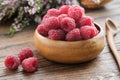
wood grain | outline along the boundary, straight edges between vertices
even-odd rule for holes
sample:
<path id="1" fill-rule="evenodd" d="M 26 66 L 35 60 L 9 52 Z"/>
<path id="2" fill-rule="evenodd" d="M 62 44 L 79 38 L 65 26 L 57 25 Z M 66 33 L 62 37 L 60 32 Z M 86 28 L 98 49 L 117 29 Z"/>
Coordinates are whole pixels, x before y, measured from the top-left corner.
<path id="1" fill-rule="evenodd" d="M 33 29 L 30 27 L 29 27 L 21 32 L 16 34 L 15 35 L 14 37 L 10 38 L 6 36 L 3 35 L 3 32 L 9 27 L 0 26 L 0 80 L 120 80 L 120 73 L 118 69 L 117 65 L 112 55 L 108 45 L 107 44 L 102 52 L 97 58 L 89 62 L 80 64 L 68 65 L 56 63 L 49 61 L 40 56 L 37 51 L 34 45 L 33 40 L 34 29 Z M 13 54 L 17 55 L 21 48 L 23 48 L 24 47 L 30 47 L 33 51 L 35 55 L 39 60 L 39 66 L 38 70 L 34 73 L 27 73 L 22 70 L 21 65 L 17 71 L 11 71 L 7 70 L 4 66 L 4 59 L 7 55 L 12 54 Z M 112 2 L 104 6 L 103 8 L 95 10 L 87 10 L 86 13 L 88 15 L 94 17 L 96 22 L 99 23 L 104 29 L 105 25 L 104 22 L 107 17 L 109 17 L 116 21 L 116 23 L 120 24 L 120 2 L 119 0 L 113 0 Z M 114 38 L 115 45 L 120 55 L 120 26 L 118 26 L 118 32 L 116 36 Z"/>

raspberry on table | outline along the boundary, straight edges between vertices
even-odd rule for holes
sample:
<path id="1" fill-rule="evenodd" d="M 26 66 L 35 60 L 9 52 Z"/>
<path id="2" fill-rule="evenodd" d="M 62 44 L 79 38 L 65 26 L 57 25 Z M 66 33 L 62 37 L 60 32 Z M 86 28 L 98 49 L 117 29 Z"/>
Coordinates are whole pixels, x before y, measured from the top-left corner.
<path id="1" fill-rule="evenodd" d="M 20 61 L 18 57 L 13 55 L 10 55 L 6 57 L 4 63 L 7 68 L 11 70 L 16 70 L 18 67 L 20 63 Z"/>
<path id="2" fill-rule="evenodd" d="M 64 5 L 59 8 L 61 14 L 68 14 L 68 9 L 71 7 L 68 5 Z"/>
<path id="3" fill-rule="evenodd" d="M 63 18 L 68 17 L 68 15 L 66 14 L 62 14 L 58 16 L 59 22 L 61 22 Z"/>
<path id="4" fill-rule="evenodd" d="M 81 7 L 77 5 L 73 5 L 69 8 L 68 13 L 68 15 L 76 21 L 80 20 L 84 14 L 84 8 Z"/>
<path id="5" fill-rule="evenodd" d="M 67 41 L 76 41 L 81 40 L 81 36 L 79 28 L 76 28 L 67 33 L 66 38 Z"/>
<path id="6" fill-rule="evenodd" d="M 38 59 L 34 57 L 30 57 L 28 58 L 23 60 L 22 63 L 23 70 L 27 72 L 33 72 L 37 69 L 38 65 Z"/>
<path id="7" fill-rule="evenodd" d="M 80 32 L 82 39 L 86 40 L 92 38 L 98 34 L 99 32 L 96 27 L 92 26 L 83 26 L 80 28 Z"/>
<path id="8" fill-rule="evenodd" d="M 60 16 L 60 11 L 54 8 L 51 8 L 53 9 L 49 9 L 47 12 L 47 15 L 52 16 L 56 16 L 56 18 L 59 14 Z"/>
<path id="9" fill-rule="evenodd" d="M 77 27 L 79 27 L 79 28 L 86 25 L 91 26 L 93 25 L 93 18 L 92 18 L 88 16 L 83 16 L 77 23 Z"/>
<path id="10" fill-rule="evenodd" d="M 75 20 L 69 17 L 65 17 L 65 19 L 64 17 L 60 23 L 61 26 L 60 26 L 64 31 L 68 32 L 75 28 L 76 27 Z"/>
<path id="11" fill-rule="evenodd" d="M 38 33 L 46 37 L 47 35 L 48 37 L 48 32 L 44 30 L 43 26 L 44 28 L 44 26 L 45 25 L 41 24 L 39 25 L 38 25 L 37 29 Z"/>
<path id="12" fill-rule="evenodd" d="M 53 29 L 49 31 L 48 34 L 49 35 L 48 38 L 54 40 L 64 40 L 65 38 L 65 32 L 64 31 L 60 29 L 55 29 L 57 30 Z"/>
<path id="13" fill-rule="evenodd" d="M 45 18 L 43 25 L 44 23 L 44 27 L 43 27 L 45 31 L 48 31 L 52 29 L 56 29 L 59 28 L 60 24 L 59 23 L 58 17 L 50 17 L 46 19 Z"/>
<path id="14" fill-rule="evenodd" d="M 31 57 L 33 57 L 33 53 L 31 49 L 29 48 L 22 48 L 20 52 L 19 51 L 18 56 L 21 62 L 25 59 Z"/>

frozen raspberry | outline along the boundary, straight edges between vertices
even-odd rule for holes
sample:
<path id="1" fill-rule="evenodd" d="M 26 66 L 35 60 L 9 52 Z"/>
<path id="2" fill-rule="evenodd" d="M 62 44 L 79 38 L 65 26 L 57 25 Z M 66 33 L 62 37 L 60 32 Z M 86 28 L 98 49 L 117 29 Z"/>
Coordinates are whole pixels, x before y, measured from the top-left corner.
<path id="1" fill-rule="evenodd" d="M 43 18 L 41 23 L 45 23 L 43 22 L 48 18 L 52 16 L 46 14 Z"/>
<path id="2" fill-rule="evenodd" d="M 49 31 L 48 34 L 49 34 L 48 38 L 55 40 L 64 40 L 65 38 L 65 32 L 63 30 L 59 29 L 58 30 L 56 29 L 57 30 L 53 29 Z"/>
<path id="3" fill-rule="evenodd" d="M 68 17 L 68 15 L 66 14 L 62 14 L 58 16 L 59 22 L 61 22 L 63 18 Z"/>
<path id="4" fill-rule="evenodd" d="M 60 9 L 59 9 L 61 14 L 68 14 L 68 9 L 71 7 L 68 5 L 62 5 L 64 6 L 60 7 Z"/>
<path id="5" fill-rule="evenodd" d="M 53 9 L 49 9 L 47 12 L 47 15 L 52 16 L 56 16 L 60 15 L 60 11 L 54 8 L 51 8 Z"/>
<path id="6" fill-rule="evenodd" d="M 79 26 L 79 28 L 86 25 L 92 26 L 93 24 L 93 18 L 92 18 L 88 16 L 84 16 L 78 21 L 77 26 L 78 28 Z"/>
<path id="7" fill-rule="evenodd" d="M 72 18 L 76 20 L 74 21 L 77 21 L 81 19 L 84 14 L 84 8 L 81 7 L 76 5 L 72 5 L 69 9 L 68 11 L 68 15 Z"/>
<path id="8" fill-rule="evenodd" d="M 7 68 L 11 70 L 16 70 L 18 67 L 20 63 L 20 62 L 19 58 L 13 55 L 10 55 L 6 57 L 4 63 Z"/>
<path id="9" fill-rule="evenodd" d="M 44 31 L 48 31 L 52 29 L 56 29 L 59 28 L 60 24 L 59 26 L 59 21 L 57 17 L 50 17 L 44 20 L 44 27 L 42 27 L 46 30 Z"/>
<path id="10" fill-rule="evenodd" d="M 82 39 L 86 40 L 92 38 L 97 35 L 99 31 L 98 31 L 96 27 L 92 26 L 82 26 L 80 29 L 80 31 Z"/>
<path id="11" fill-rule="evenodd" d="M 76 41 L 81 40 L 81 37 L 79 28 L 76 28 L 67 33 L 66 38 L 67 41 Z"/>
<path id="12" fill-rule="evenodd" d="M 38 65 L 38 61 L 37 58 L 33 57 L 29 57 L 31 58 L 24 59 L 22 62 L 22 66 L 24 70 L 24 71 L 29 72 L 33 72 L 37 69 Z"/>
<path id="13" fill-rule="evenodd" d="M 31 57 L 33 57 L 33 53 L 31 49 L 29 48 L 25 48 L 21 49 L 22 50 L 18 53 L 18 57 L 19 57 L 21 62 L 25 59 Z"/>
<path id="14" fill-rule="evenodd" d="M 65 19 L 64 17 L 60 23 L 61 26 L 60 26 L 64 31 L 68 32 L 75 28 L 76 26 L 74 19 L 73 19 L 69 17 L 65 17 Z"/>
<path id="15" fill-rule="evenodd" d="M 43 23 L 42 25 L 41 23 L 37 28 L 38 33 L 46 37 L 47 35 L 48 37 L 48 32 L 44 30 L 43 26 L 44 27 Z"/>

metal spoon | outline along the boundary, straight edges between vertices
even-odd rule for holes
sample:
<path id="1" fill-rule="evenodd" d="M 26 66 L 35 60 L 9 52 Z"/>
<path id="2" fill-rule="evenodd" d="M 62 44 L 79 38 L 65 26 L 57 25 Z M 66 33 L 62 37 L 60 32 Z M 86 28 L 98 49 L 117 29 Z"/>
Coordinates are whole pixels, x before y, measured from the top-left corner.
<path id="1" fill-rule="evenodd" d="M 106 30 L 107 40 L 109 45 L 114 57 L 115 58 L 118 65 L 119 70 L 120 68 L 120 57 L 118 53 L 116 47 L 115 49 L 115 44 L 113 42 L 113 38 L 116 34 L 117 32 L 117 28 L 115 24 L 112 20 L 113 19 L 107 18 L 105 22 Z"/>

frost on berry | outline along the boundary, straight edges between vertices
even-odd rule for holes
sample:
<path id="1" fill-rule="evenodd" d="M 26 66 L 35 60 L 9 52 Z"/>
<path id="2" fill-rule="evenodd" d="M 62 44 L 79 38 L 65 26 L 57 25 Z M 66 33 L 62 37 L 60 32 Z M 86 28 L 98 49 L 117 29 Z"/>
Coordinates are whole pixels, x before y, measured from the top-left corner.
<path id="1" fill-rule="evenodd" d="M 41 23 L 42 25 L 46 19 L 52 16 L 45 14 L 47 15 L 44 15 L 42 20 Z"/>
<path id="2" fill-rule="evenodd" d="M 84 14 L 84 8 L 81 7 L 77 5 L 73 5 L 69 8 L 68 13 L 68 15 L 72 18 L 76 20 L 74 21 L 77 21 L 81 19 Z"/>
<path id="3" fill-rule="evenodd" d="M 82 26 L 80 29 L 80 31 L 82 39 L 86 40 L 92 38 L 98 34 L 99 32 L 96 27 L 92 26 Z"/>
<path id="4" fill-rule="evenodd" d="M 19 57 L 21 62 L 25 59 L 31 57 L 33 57 L 33 53 L 31 49 L 26 47 L 27 48 L 22 48 L 20 52 L 18 53 L 18 57 Z"/>
<path id="5" fill-rule="evenodd" d="M 48 38 L 54 40 L 64 40 L 65 38 L 65 32 L 64 31 L 60 29 L 55 29 L 57 30 L 53 29 L 49 31 L 48 34 L 49 34 Z"/>
<path id="6" fill-rule="evenodd" d="M 38 65 L 38 59 L 34 57 L 29 57 L 31 58 L 24 59 L 22 62 L 22 66 L 24 70 L 24 71 L 29 72 L 33 72 L 37 69 Z"/>
<path id="7" fill-rule="evenodd" d="M 83 16 L 77 23 L 77 27 L 79 27 L 79 28 L 86 25 L 91 26 L 93 25 L 93 18 L 92 18 L 88 16 Z"/>
<path id="8" fill-rule="evenodd" d="M 59 22 L 61 22 L 63 18 L 68 17 L 68 15 L 66 14 L 62 14 L 58 16 Z"/>
<path id="9" fill-rule="evenodd" d="M 66 38 L 67 41 L 76 41 L 81 40 L 81 36 L 79 28 L 76 28 L 67 33 Z"/>
<path id="10" fill-rule="evenodd" d="M 74 19 L 73 19 L 69 17 L 65 17 L 65 19 L 64 17 L 60 23 L 61 26 L 60 26 L 64 31 L 68 32 L 75 28 L 76 26 Z"/>
<path id="11" fill-rule="evenodd" d="M 47 35 L 48 37 L 48 32 L 44 30 L 46 29 L 42 28 L 45 26 L 43 24 L 39 24 L 41 25 L 38 25 L 37 29 L 38 33 L 46 37 Z"/>
<path id="12" fill-rule="evenodd" d="M 51 8 L 53 9 L 49 9 L 47 12 L 47 15 L 52 16 L 56 16 L 60 15 L 60 11 L 54 8 Z"/>
<path id="13" fill-rule="evenodd" d="M 60 7 L 60 9 L 59 9 L 61 14 L 68 14 L 68 9 L 71 7 L 68 5 L 62 5 L 64 6 Z"/>
<path id="14" fill-rule="evenodd" d="M 52 29 L 56 29 L 59 28 L 60 24 L 59 26 L 59 22 L 58 17 L 50 17 L 46 19 L 45 18 L 43 25 L 44 23 L 44 28 L 43 26 L 44 30 L 48 31 Z"/>
<path id="15" fill-rule="evenodd" d="M 11 70 L 16 70 L 18 67 L 20 63 L 20 62 L 19 58 L 13 55 L 10 55 L 6 57 L 4 63 L 7 68 Z"/>

